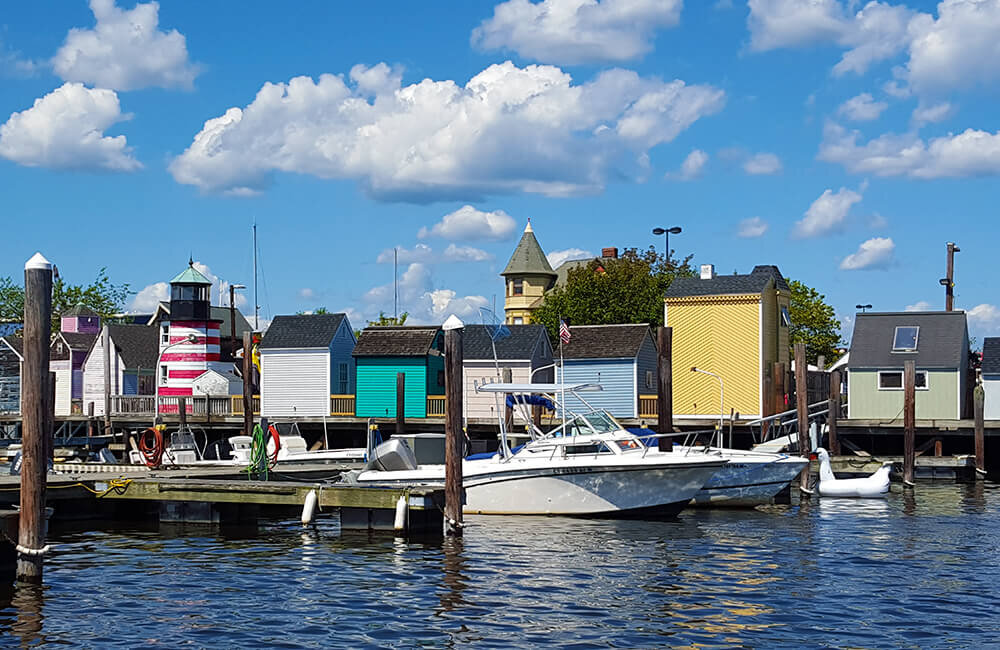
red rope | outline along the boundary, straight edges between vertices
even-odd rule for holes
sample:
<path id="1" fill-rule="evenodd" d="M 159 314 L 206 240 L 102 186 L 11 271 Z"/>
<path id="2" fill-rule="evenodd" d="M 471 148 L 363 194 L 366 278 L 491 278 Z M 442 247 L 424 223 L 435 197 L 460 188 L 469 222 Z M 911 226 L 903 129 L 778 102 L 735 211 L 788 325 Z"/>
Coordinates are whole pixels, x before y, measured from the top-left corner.
<path id="1" fill-rule="evenodd" d="M 269 432 L 274 444 L 274 452 L 270 455 L 269 464 L 270 468 L 272 468 L 277 464 L 278 456 L 278 452 L 280 448 L 280 435 L 275 425 L 269 425 Z"/>
<path id="2" fill-rule="evenodd" d="M 156 428 L 151 427 L 146 429 L 139 438 L 138 443 L 139 450 L 143 457 L 146 465 L 151 468 L 155 468 L 161 465 L 164 449 L 163 437 L 160 431 Z"/>

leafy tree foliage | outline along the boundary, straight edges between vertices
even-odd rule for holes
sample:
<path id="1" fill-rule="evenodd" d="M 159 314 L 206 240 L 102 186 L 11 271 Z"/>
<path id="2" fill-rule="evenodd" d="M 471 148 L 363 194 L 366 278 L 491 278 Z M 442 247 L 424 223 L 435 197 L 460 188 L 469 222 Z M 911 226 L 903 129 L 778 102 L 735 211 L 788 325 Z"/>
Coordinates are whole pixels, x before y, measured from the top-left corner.
<path id="1" fill-rule="evenodd" d="M 635 248 L 625 249 L 617 259 L 595 259 L 569 271 L 565 285 L 556 286 L 546 293 L 542 306 L 532 314 L 532 321 L 545 325 L 553 340 L 557 340 L 560 317 L 575 325 L 637 323 L 663 325 L 664 293 L 675 277 L 692 277 L 696 274 L 690 263 L 693 256 L 689 255 L 683 259 L 668 258 L 651 247 L 643 252 Z"/>
<path id="2" fill-rule="evenodd" d="M 404 325 L 408 317 L 408 312 L 402 312 L 398 317 L 388 316 L 384 312 L 380 312 L 379 317 L 375 320 L 366 321 L 368 326 L 400 326 Z"/>
<path id="3" fill-rule="evenodd" d="M 87 285 L 68 284 L 61 276 L 54 279 L 52 293 L 52 331 L 59 330 L 61 314 L 74 306 L 82 305 L 91 309 L 105 319 L 124 310 L 129 290 L 129 284 L 114 284 L 108 276 L 106 268 L 100 268 L 94 281 Z M 10 277 L 0 278 L 0 320 L 19 322 L 23 320 L 24 298 L 24 288 L 14 283 Z"/>
<path id="4" fill-rule="evenodd" d="M 296 315 L 324 315 L 332 313 L 324 306 L 322 306 L 310 311 L 300 311 L 296 312 Z"/>
<path id="5" fill-rule="evenodd" d="M 805 344 L 807 363 L 815 363 L 819 355 L 824 355 L 829 363 L 835 360 L 838 347 L 841 343 L 840 326 L 833 307 L 825 303 L 825 296 L 812 288 L 799 281 L 789 280 L 788 283 L 791 289 L 790 314 L 791 319 L 790 334 L 790 346 L 800 342 Z"/>

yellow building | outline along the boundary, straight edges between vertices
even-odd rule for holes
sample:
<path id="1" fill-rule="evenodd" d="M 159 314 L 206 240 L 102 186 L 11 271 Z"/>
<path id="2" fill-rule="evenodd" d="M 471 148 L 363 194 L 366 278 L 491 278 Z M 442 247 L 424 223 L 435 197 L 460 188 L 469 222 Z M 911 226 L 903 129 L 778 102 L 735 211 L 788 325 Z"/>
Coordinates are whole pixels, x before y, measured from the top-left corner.
<path id="1" fill-rule="evenodd" d="M 542 304 L 545 292 L 553 286 L 557 277 L 535 237 L 529 220 L 521 239 L 504 270 L 501 274 L 505 280 L 505 323 L 510 324 L 527 324 L 532 322 L 531 315 Z"/>
<path id="2" fill-rule="evenodd" d="M 790 288 L 775 265 L 756 266 L 750 274 L 715 275 L 713 265 L 702 265 L 700 278 L 677 278 L 667 290 L 665 298 L 665 322 L 672 330 L 673 403 L 675 418 L 708 419 L 718 418 L 720 411 L 720 391 L 724 396 L 722 412 L 728 418 L 730 409 L 735 409 L 741 419 L 754 419 L 771 413 L 773 409 L 767 398 L 775 362 L 789 363 Z M 694 367 L 718 375 L 722 382 L 709 375 L 691 371 Z"/>

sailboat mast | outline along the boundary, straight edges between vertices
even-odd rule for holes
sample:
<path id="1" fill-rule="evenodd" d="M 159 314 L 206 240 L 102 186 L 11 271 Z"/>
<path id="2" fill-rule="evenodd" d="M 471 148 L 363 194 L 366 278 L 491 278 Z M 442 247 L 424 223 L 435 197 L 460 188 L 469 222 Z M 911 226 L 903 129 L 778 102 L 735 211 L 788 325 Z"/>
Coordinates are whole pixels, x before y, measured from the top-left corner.
<path id="1" fill-rule="evenodd" d="M 253 262 L 254 294 L 254 316 L 255 320 L 254 327 L 254 331 L 259 331 L 259 313 L 258 290 L 257 252 L 257 234 L 256 223 L 254 220 L 253 227 Z"/>
<path id="2" fill-rule="evenodd" d="M 394 247 L 394 324 L 398 325 L 398 252 L 398 247 Z"/>

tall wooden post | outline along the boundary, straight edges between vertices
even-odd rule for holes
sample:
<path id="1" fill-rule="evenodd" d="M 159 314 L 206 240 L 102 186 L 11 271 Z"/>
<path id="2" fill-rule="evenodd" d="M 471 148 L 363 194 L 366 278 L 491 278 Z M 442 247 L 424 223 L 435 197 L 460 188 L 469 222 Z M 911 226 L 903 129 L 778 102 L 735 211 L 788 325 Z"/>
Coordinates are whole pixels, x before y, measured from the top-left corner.
<path id="1" fill-rule="evenodd" d="M 396 426 L 393 434 L 401 434 L 405 433 L 405 381 L 406 383 L 405 373 L 401 372 L 396 374 Z"/>
<path id="2" fill-rule="evenodd" d="M 182 429 L 187 427 L 187 400 L 185 396 L 178 396 L 177 401 L 178 408 L 179 426 Z"/>
<path id="3" fill-rule="evenodd" d="M 94 418 L 95 406 L 93 401 L 87 403 L 87 411 L 88 427 L 87 434 L 88 438 L 93 437 L 94 433 Z"/>
<path id="4" fill-rule="evenodd" d="M 446 437 L 445 464 L 445 497 L 444 530 L 445 535 L 458 536 L 462 534 L 463 516 L 463 470 L 462 463 L 464 447 L 464 435 L 462 417 L 463 369 L 463 354 L 462 331 L 464 324 L 452 314 L 443 326 L 445 333 L 445 344 L 444 348 L 446 409 L 445 428 Z"/>
<path id="5" fill-rule="evenodd" d="M 507 399 L 510 394 L 504 394 L 504 424 L 505 428 L 509 433 L 512 429 L 513 425 L 513 408 L 507 404 Z M 508 367 L 501 368 L 501 381 L 508 384 L 512 382 L 512 370 Z"/>
<path id="6" fill-rule="evenodd" d="M 803 456 L 808 456 L 810 452 L 807 389 L 807 376 L 808 370 L 805 347 L 804 343 L 796 343 L 794 347 L 795 369 L 796 403 L 799 453 Z M 800 474 L 800 489 L 805 492 L 809 492 L 810 467 L 807 463 Z"/>
<path id="7" fill-rule="evenodd" d="M 106 322 L 102 330 L 102 347 L 104 371 L 104 433 L 107 437 L 112 435 L 111 406 L 111 366 L 110 333 L 109 326 Z M 159 382 L 159 367 L 155 372 L 154 379 Z M 154 404 L 154 417 L 158 412 L 158 405 Z"/>
<path id="8" fill-rule="evenodd" d="M 904 365 L 903 379 L 904 391 L 904 424 L 903 479 L 904 484 L 912 487 L 914 478 L 915 448 L 915 360 L 905 360 Z"/>
<path id="9" fill-rule="evenodd" d="M 830 454 L 834 456 L 839 456 L 841 452 L 838 436 L 838 425 L 837 421 L 841 413 L 841 382 L 839 370 L 835 370 L 830 373 L 830 396 L 828 406 L 828 426 Z"/>
<path id="10" fill-rule="evenodd" d="M 661 452 L 673 452 L 673 437 L 661 437 L 673 433 L 672 410 L 672 327 L 659 327 L 657 339 L 658 347 L 658 359 L 657 363 L 658 375 L 657 411 L 658 421 L 658 433 L 662 435 L 658 440 L 658 447 Z"/>
<path id="11" fill-rule="evenodd" d="M 24 359 L 21 382 L 22 444 L 22 460 L 20 484 L 20 509 L 16 579 L 29 583 L 38 583 L 42 581 L 45 532 L 46 475 L 47 471 L 46 437 L 52 434 L 45 430 L 49 371 L 49 351 L 51 327 L 52 266 L 39 252 L 25 264 L 24 333 L 23 339 Z"/>
<path id="12" fill-rule="evenodd" d="M 947 242 L 947 254 L 946 277 L 943 282 L 945 286 L 946 296 L 946 300 L 945 311 L 952 311 L 954 300 L 954 253 L 961 250 L 952 242 Z"/>
<path id="13" fill-rule="evenodd" d="M 985 474 L 985 449 L 984 426 L 984 405 L 985 397 L 983 385 L 977 385 L 974 390 L 974 435 L 976 471 L 977 478 L 982 478 Z"/>
<path id="14" fill-rule="evenodd" d="M 252 397 L 253 393 L 253 387 L 252 340 L 253 334 L 248 331 L 243 333 L 243 363 L 242 367 L 243 377 L 243 399 L 244 421 L 244 435 L 251 436 L 254 422 Z"/>

